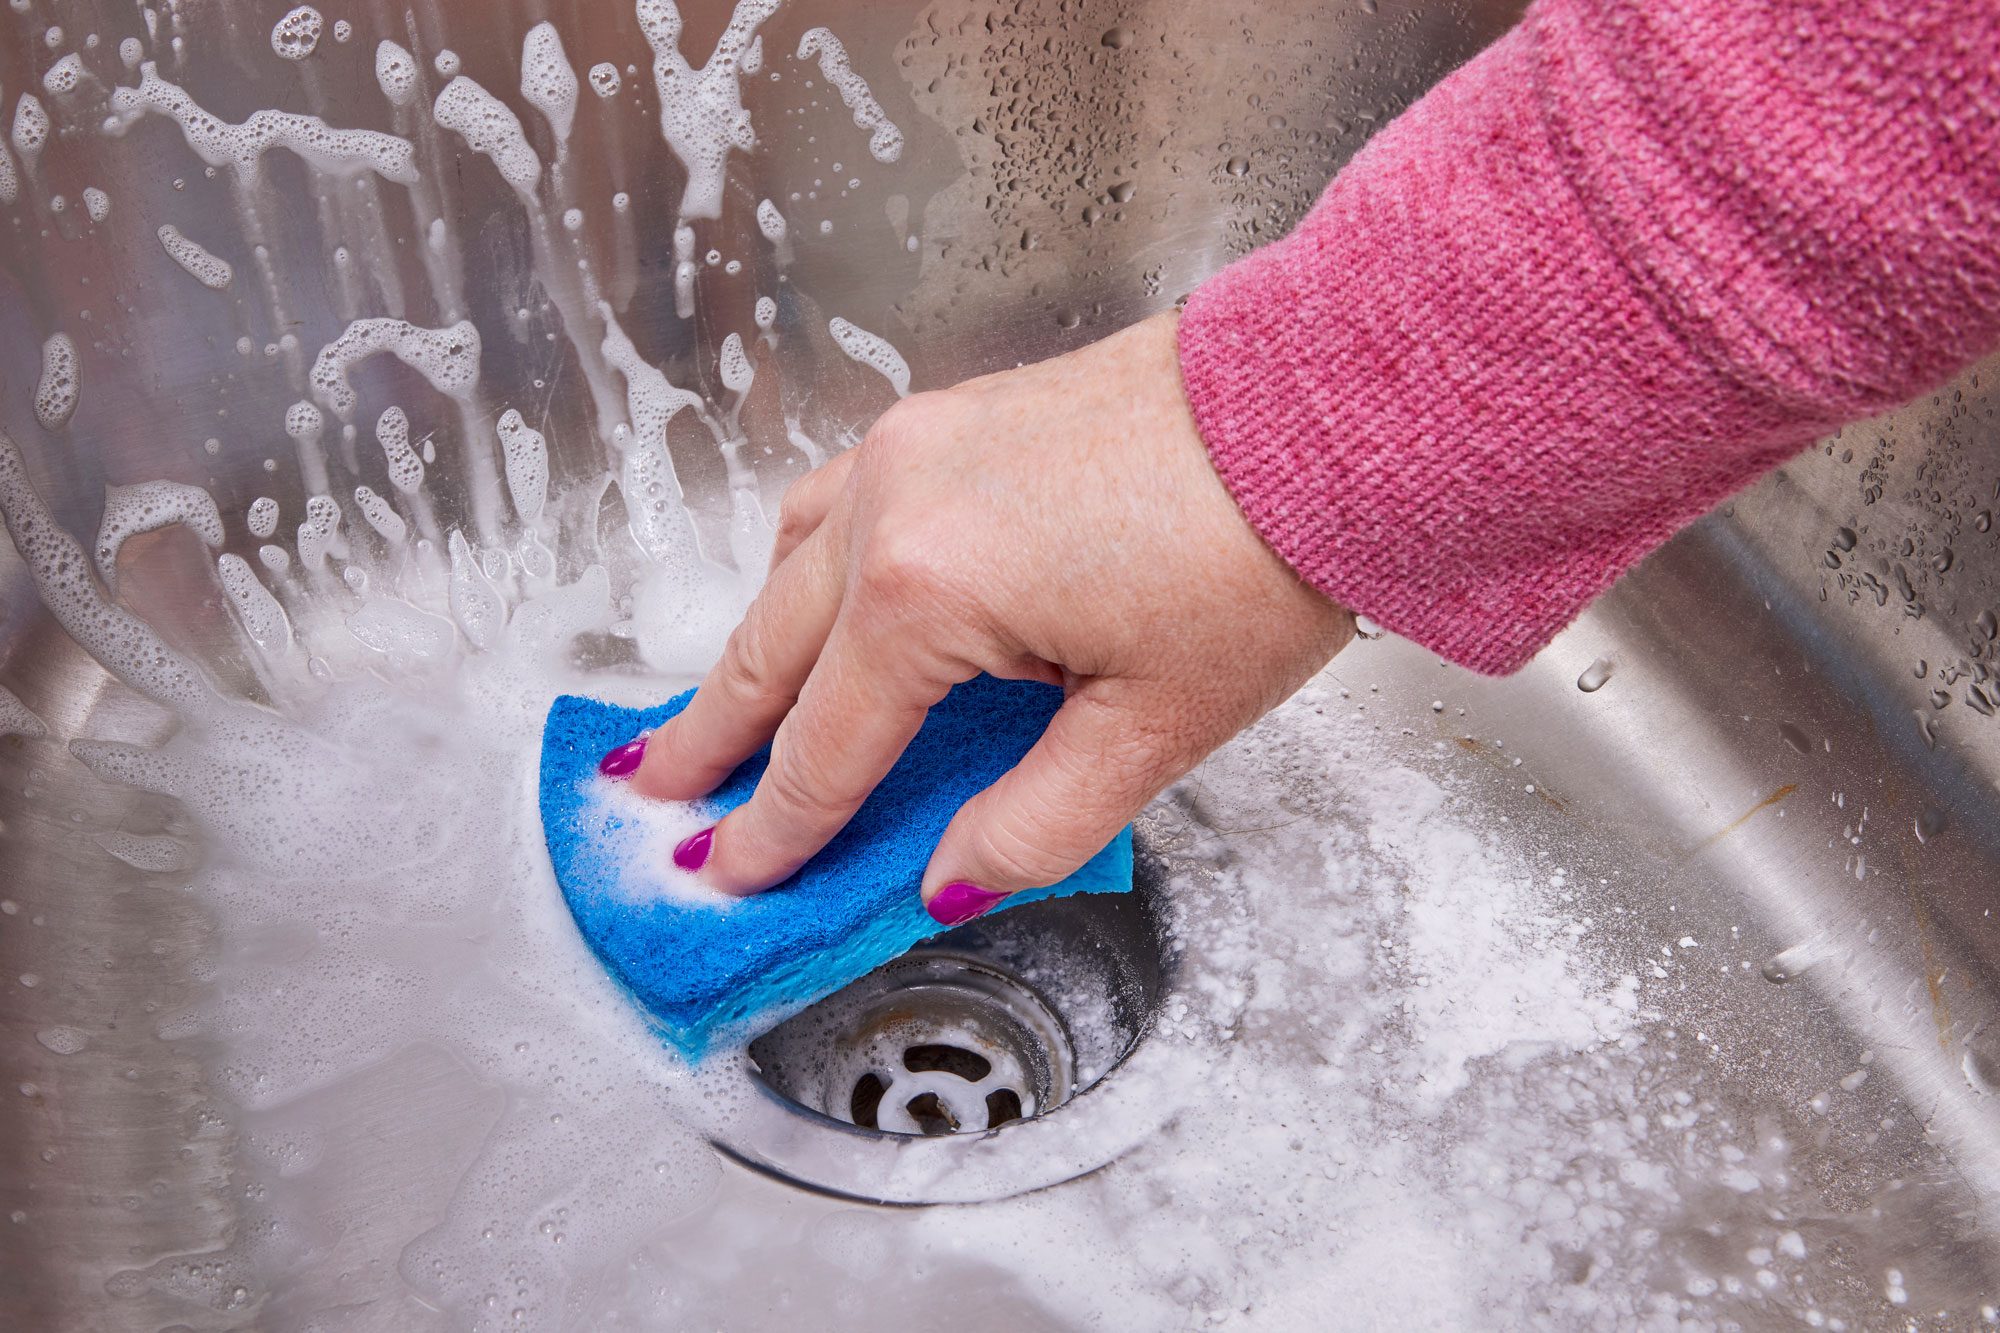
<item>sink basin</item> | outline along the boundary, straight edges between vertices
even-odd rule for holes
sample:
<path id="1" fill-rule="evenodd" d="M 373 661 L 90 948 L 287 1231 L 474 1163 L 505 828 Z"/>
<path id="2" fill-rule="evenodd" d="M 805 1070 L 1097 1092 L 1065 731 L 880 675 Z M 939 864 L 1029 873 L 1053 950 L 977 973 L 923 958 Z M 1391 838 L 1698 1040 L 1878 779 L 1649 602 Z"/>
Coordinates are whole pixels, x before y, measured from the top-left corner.
<path id="1" fill-rule="evenodd" d="M 1800 456 L 1654 554 L 1518 676 L 1481 680 L 1396 639 L 1370 636 L 1146 813 L 1143 894 L 1115 920 L 993 920 L 697 1069 L 680 1067 L 579 942 L 552 883 L 532 808 L 534 736 L 555 692 L 652 701 L 691 681 L 754 588 L 782 487 L 861 435 L 907 381 L 919 390 L 1080 345 L 1156 310 L 1293 221 L 1365 137 L 1518 17 L 1509 3 L 974 3 L 550 5 L 532 15 L 457 4 L 315 13 L 199 0 L 159 9 L 22 0 L 0 15 L 0 78 L 17 198 L 0 210 L 0 715 L 0 1307 L 15 1328 L 726 1328 L 1963 1327 L 1999 1320 L 2000 1042 L 1994 888 L 1999 879 L 2000 361 Z"/>

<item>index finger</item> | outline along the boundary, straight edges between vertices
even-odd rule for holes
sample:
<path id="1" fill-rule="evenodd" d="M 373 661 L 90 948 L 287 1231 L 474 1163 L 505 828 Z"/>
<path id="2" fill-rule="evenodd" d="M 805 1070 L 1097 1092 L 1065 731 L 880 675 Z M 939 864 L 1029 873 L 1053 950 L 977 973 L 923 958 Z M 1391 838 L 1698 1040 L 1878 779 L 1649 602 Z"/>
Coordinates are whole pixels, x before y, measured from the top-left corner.
<path id="1" fill-rule="evenodd" d="M 956 683 L 947 673 L 925 670 L 883 635 L 856 628 L 853 615 L 843 614 L 829 637 L 825 650 L 773 740 L 771 761 L 750 800 L 716 824 L 703 878 L 714 886 L 739 895 L 760 892 L 785 880 L 821 850 L 849 821 L 914 738 L 930 708 Z"/>

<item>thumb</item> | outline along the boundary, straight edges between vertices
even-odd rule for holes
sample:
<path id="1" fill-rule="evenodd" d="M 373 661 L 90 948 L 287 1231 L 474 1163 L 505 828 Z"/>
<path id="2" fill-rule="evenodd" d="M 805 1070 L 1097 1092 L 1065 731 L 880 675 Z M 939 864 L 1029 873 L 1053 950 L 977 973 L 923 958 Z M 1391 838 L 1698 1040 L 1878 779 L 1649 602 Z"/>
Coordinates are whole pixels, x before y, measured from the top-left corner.
<path id="1" fill-rule="evenodd" d="M 1128 682 L 1090 681 L 1072 693 L 1052 719 L 1043 736 L 1014 768 L 965 804 L 952 819 L 930 861 L 921 892 L 927 911 L 943 925 L 958 925 L 992 908 L 1013 892 L 1058 883 L 1103 849 L 1161 790 L 1186 771 L 1200 752 L 1159 727 L 1159 718 L 1172 710 L 1149 689 L 1137 689 Z"/>

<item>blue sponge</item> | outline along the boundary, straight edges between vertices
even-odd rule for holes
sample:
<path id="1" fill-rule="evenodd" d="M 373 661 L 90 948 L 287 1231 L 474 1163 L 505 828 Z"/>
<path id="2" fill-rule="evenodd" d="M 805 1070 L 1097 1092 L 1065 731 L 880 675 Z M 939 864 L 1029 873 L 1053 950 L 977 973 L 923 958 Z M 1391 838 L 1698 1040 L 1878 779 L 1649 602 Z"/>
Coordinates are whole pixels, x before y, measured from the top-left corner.
<path id="1" fill-rule="evenodd" d="M 958 807 L 1016 763 L 1042 734 L 1063 696 L 1054 686 L 981 677 L 957 687 L 932 710 L 915 740 L 845 829 L 809 864 L 775 891 L 736 901 L 693 885 L 666 863 L 671 837 L 694 831 L 749 799 L 769 757 L 766 751 L 749 760 L 691 814 L 687 807 L 641 801 L 595 768 L 606 751 L 658 726 L 687 706 L 692 690 L 652 709 L 633 710 L 571 695 L 555 700 L 544 728 L 539 803 L 557 882 L 586 941 L 615 977 L 637 997 L 664 1036 L 692 1061 L 727 1038 L 744 1038 L 851 982 L 942 929 L 922 908 L 917 890 L 930 856 Z M 1012 895 L 1006 906 L 1064 894 L 1129 890 L 1133 879 L 1129 828 L 1075 874 L 1056 886 Z"/>

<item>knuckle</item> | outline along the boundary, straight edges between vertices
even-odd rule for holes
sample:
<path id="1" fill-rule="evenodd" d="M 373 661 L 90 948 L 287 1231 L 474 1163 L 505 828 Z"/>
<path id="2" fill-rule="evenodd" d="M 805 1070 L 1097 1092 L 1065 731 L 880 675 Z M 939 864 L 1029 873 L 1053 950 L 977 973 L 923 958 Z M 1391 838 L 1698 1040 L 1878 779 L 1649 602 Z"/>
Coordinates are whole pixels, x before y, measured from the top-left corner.
<path id="1" fill-rule="evenodd" d="M 795 748 L 789 747 L 776 754 L 759 783 L 757 797 L 765 802 L 765 810 L 787 828 L 821 831 L 837 828 L 845 819 L 848 807 L 841 794 L 831 789 L 815 770 L 810 761 L 799 756 Z"/>
<path id="2" fill-rule="evenodd" d="M 804 539 L 816 525 L 811 515 L 817 511 L 807 504 L 796 485 L 784 494 L 780 502 L 776 526 L 776 533 L 779 539 L 795 543 Z"/>
<path id="3" fill-rule="evenodd" d="M 863 441 L 864 454 L 873 462 L 900 456 L 917 447 L 932 433 L 938 404 L 938 394 L 921 392 L 899 400 L 884 412 L 869 429 Z"/>
<path id="4" fill-rule="evenodd" d="M 857 590 L 875 601 L 898 605 L 930 601 L 948 589 L 949 579 L 946 569 L 947 544 L 924 527 L 897 520 L 883 520 L 876 525 L 860 555 L 856 576 Z"/>
<path id="5" fill-rule="evenodd" d="M 744 621 L 728 638 L 725 655 L 728 668 L 720 677 L 726 697 L 722 702 L 731 706 L 748 709 L 763 709 L 774 703 L 789 702 L 789 697 L 780 683 L 767 645 L 752 621 Z"/>

